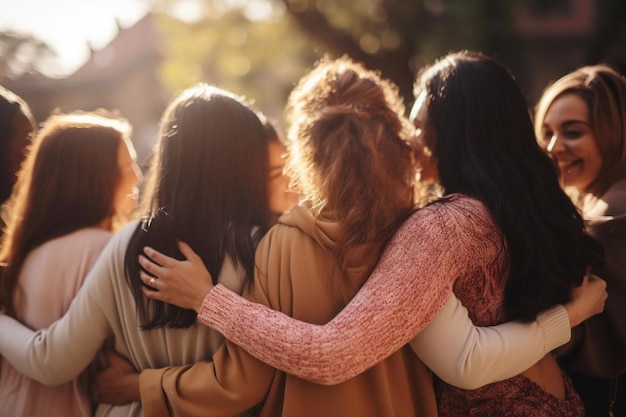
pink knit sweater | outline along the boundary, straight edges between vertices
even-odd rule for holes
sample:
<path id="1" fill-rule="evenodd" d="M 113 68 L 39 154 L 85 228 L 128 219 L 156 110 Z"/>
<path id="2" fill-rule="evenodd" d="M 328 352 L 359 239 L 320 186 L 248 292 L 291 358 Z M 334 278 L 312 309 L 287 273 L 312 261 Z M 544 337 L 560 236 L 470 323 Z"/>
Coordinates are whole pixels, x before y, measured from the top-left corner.
<path id="1" fill-rule="evenodd" d="M 405 222 L 390 242 L 373 273 L 350 303 L 330 322 L 322 326 L 301 322 L 261 305 L 249 302 L 218 285 L 206 297 L 198 316 L 199 321 L 214 328 L 261 360 L 277 368 L 315 382 L 324 383 L 337 383 L 357 375 L 404 345 L 429 324 L 443 306 L 455 282 L 459 281 L 488 283 L 480 286 L 482 293 L 465 294 L 465 301 L 474 297 L 488 297 L 490 302 L 481 305 L 479 313 L 484 324 L 496 324 L 504 320 L 501 308 L 485 308 L 502 305 L 502 290 L 505 274 L 501 270 L 505 254 L 495 226 L 487 210 L 480 202 L 464 196 L 452 195 L 444 202 L 438 202 L 416 212 Z M 552 332 L 563 334 L 563 320 L 552 320 L 542 328 L 548 340 Z M 543 350 L 535 360 L 539 359 L 548 350 Z M 517 374 L 526 368 L 521 366 Z M 569 325 L 567 331 L 566 341 L 569 336 Z"/>

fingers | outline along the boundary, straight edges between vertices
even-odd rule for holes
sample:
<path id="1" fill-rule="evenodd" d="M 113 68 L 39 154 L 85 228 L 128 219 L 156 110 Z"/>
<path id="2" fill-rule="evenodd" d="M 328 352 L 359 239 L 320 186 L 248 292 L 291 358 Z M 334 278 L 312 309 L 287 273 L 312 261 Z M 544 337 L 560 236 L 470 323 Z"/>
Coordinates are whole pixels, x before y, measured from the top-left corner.
<path id="1" fill-rule="evenodd" d="M 147 297 L 156 300 L 167 302 L 167 301 L 163 295 L 158 289 L 157 286 L 164 286 L 164 284 L 159 282 L 159 279 L 151 276 L 142 271 L 139 273 L 141 281 L 148 287 L 141 287 L 142 294 Z"/>
<path id="2" fill-rule="evenodd" d="M 591 273 L 589 268 L 587 268 L 587 271 L 583 278 L 582 284 L 580 285 L 584 286 L 588 284 L 590 279 Z"/>
<path id="3" fill-rule="evenodd" d="M 606 281 L 594 274 L 590 274 L 589 278 L 589 282 L 596 282 L 598 286 L 599 285 L 603 285 L 602 286 L 606 287 Z"/>
<path id="4" fill-rule="evenodd" d="M 157 264 L 166 268 L 171 267 L 181 261 L 179 261 L 153 249 L 153 248 L 147 246 L 143 248 L 145 254 L 149 259 L 153 263 Z"/>
<path id="5" fill-rule="evenodd" d="M 144 287 L 141 287 L 141 290 L 144 295 L 148 298 L 156 300 L 161 301 L 167 302 L 164 297 L 163 297 L 161 292 L 152 290 L 148 288 Z"/>
<path id="6" fill-rule="evenodd" d="M 111 349 L 106 349 L 105 355 L 110 366 L 114 366 L 118 368 L 125 368 L 132 367 L 132 364 L 124 357 L 120 355 Z"/>
<path id="7" fill-rule="evenodd" d="M 166 270 L 166 269 L 155 263 L 145 256 L 139 254 L 138 261 L 141 266 L 144 270 L 157 277 L 162 277 Z"/>
<path id="8" fill-rule="evenodd" d="M 190 246 L 186 243 L 182 241 L 178 241 L 177 243 L 179 249 L 183 255 L 186 259 L 192 261 L 200 259 L 199 255 L 196 254 Z"/>
<path id="9" fill-rule="evenodd" d="M 158 278 L 157 278 L 146 273 L 140 270 L 139 274 L 140 278 L 144 284 L 151 288 L 151 289 L 158 290 L 157 286 Z"/>

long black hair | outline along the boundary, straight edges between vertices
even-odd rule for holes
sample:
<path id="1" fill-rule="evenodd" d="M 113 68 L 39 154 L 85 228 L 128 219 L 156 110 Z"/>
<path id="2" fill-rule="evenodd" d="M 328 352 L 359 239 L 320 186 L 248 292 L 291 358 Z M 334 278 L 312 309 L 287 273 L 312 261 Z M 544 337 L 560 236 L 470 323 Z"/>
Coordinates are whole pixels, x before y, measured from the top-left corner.
<path id="1" fill-rule="evenodd" d="M 267 184 L 269 172 L 268 151 L 268 139 L 261 118 L 243 99 L 218 88 L 200 84 L 183 92 L 170 104 L 162 119 L 160 135 L 147 186 L 143 221 L 134 234 L 127 249 L 125 263 L 129 284 L 136 300 L 140 320 L 144 329 L 163 327 L 185 328 L 194 325 L 196 318 L 196 312 L 158 301 L 146 300 L 140 290 L 142 283 L 139 277 L 138 256 L 146 245 L 178 259 L 183 259 L 176 245 L 177 239 L 188 242 L 199 255 L 215 281 L 226 255 L 243 267 L 250 278 L 253 274 L 255 248 L 269 227 L 271 219 L 267 194 Z"/>
<path id="2" fill-rule="evenodd" d="M 534 320 L 537 313 L 558 303 L 564 303 L 570 299 L 572 287 L 580 284 L 588 266 L 602 259 L 600 245 L 585 233 L 583 220 L 573 203 L 561 189 L 554 164 L 536 143 L 528 105 L 521 91 L 509 71 L 496 60 L 477 53 L 461 52 L 448 55 L 423 72 L 416 85 L 416 95 L 426 91 L 427 125 L 434 133 L 430 147 L 437 162 L 439 180 L 446 194 L 461 193 L 478 199 L 487 207 L 499 228 L 508 251 L 507 264 L 509 275 L 505 291 L 505 310 L 509 319 Z"/>

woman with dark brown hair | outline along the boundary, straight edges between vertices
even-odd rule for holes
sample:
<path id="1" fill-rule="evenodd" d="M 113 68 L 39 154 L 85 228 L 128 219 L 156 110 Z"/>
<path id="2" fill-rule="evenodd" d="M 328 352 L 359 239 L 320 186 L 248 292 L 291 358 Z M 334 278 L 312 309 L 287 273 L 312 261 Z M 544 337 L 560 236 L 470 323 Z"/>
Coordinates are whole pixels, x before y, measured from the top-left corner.
<path id="1" fill-rule="evenodd" d="M 455 305 L 452 289 L 478 325 L 489 326 L 512 320 L 532 323 L 537 317 L 546 333 L 561 332 L 564 324 L 574 325 L 601 310 L 606 294 L 602 280 L 586 279 L 588 266 L 600 258 L 597 242 L 585 234 L 583 220 L 567 196 L 561 191 L 552 163 L 535 142 L 532 125 L 523 95 L 508 70 L 495 60 L 480 54 L 464 52 L 447 55 L 423 72 L 415 86 L 417 100 L 411 115 L 416 142 L 431 152 L 423 161 L 433 166 L 434 179 L 445 192 L 440 199 L 414 212 L 406 199 L 412 173 L 408 148 L 404 157 L 395 154 L 394 142 L 405 132 L 397 127 L 402 110 L 381 111 L 380 101 L 369 101 L 370 95 L 362 91 L 367 79 L 385 89 L 385 83 L 344 61 L 323 62 L 304 78 L 291 96 L 295 164 L 305 172 L 299 177 L 310 205 L 302 209 L 316 226 L 334 222 L 336 246 L 324 247 L 328 233 L 310 233 L 310 244 L 305 247 L 301 224 L 288 224 L 286 215 L 259 245 L 255 287 L 242 298 L 198 275 L 199 260 L 186 245 L 181 246 L 188 261 L 176 261 L 148 248 L 144 251 L 155 263 L 142 258 L 140 264 L 158 280 L 143 273 L 143 281 L 159 292 L 143 291 L 150 298 L 175 302 L 197 310 L 199 321 L 218 329 L 257 358 L 295 375 L 271 374 L 274 386 L 259 388 L 243 380 L 244 394 L 260 388 L 267 415 L 433 415 L 432 380 L 414 367 L 395 369 L 397 355 L 407 351 L 407 341 L 438 376 L 439 414 L 449 416 L 478 415 L 581 416 L 581 403 L 544 343 L 522 341 L 504 344 L 477 379 L 461 389 L 451 385 L 440 371 L 441 363 L 452 362 L 467 371 L 475 364 L 456 355 L 449 341 L 457 326 L 434 330 L 432 326 Z M 144 406 L 167 416 L 168 410 L 200 415 L 217 414 L 224 399 L 219 396 L 220 371 L 231 367 L 215 360 L 213 364 L 198 364 L 194 367 L 143 371 L 140 378 Z M 599 309 L 588 315 L 553 315 L 546 321 L 545 311 L 578 297 L 581 283 L 586 290 L 597 285 Z M 462 351 L 482 350 L 486 347 L 470 334 Z M 414 379 L 408 386 L 415 397 L 403 398 L 407 369 Z M 296 376 L 336 386 L 322 388 L 303 381 Z M 261 375 L 255 362 L 247 359 L 252 377 Z M 242 348 L 227 341 L 228 353 L 240 352 Z M 394 228 L 404 220 L 392 239 Z M 538 354 L 531 362 L 528 353 Z"/>
<path id="2" fill-rule="evenodd" d="M 218 281 L 237 293 L 250 280 L 254 269 L 254 253 L 257 243 L 269 228 L 276 216 L 273 210 L 284 211 L 290 208 L 276 202 L 271 193 L 286 191 L 271 185 L 282 176 L 272 171 L 281 161 L 282 146 L 275 146 L 278 139 L 269 135 L 264 126 L 266 118 L 241 97 L 207 84 L 199 84 L 182 92 L 174 98 L 164 113 L 150 173 L 145 188 L 140 220 L 131 222 L 115 234 L 87 276 L 84 283 L 65 315 L 53 323 L 51 319 L 35 333 L 8 316 L 0 314 L 0 335 L 11 334 L 10 338 L 0 337 L 0 355 L 20 372 L 48 385 L 63 384 L 79 376 L 95 357 L 105 341 L 114 337 L 114 350 L 130 360 L 134 369 L 181 365 L 210 358 L 224 339 L 220 334 L 196 323 L 196 312 L 158 301 L 145 302 L 137 259 L 145 245 L 153 245 L 172 256 L 180 256 L 175 241 L 183 239 L 203 248 L 199 255 Z M 100 400 L 95 416 L 144 416 L 138 400 L 119 407 Z M 61 276 L 46 270 L 28 278 Z M 38 415 L 53 415 L 53 407 Z M 91 191 L 103 195 L 103 190 L 96 187 Z M 65 162 L 71 166 L 76 160 L 72 158 Z M 67 257 L 77 256 L 68 250 Z"/>
<path id="3" fill-rule="evenodd" d="M 47 327 L 66 311 L 94 262 L 113 234 L 115 220 L 130 213 L 136 204 L 136 187 L 141 178 L 141 174 L 135 162 L 135 152 L 129 138 L 130 128 L 125 120 L 101 113 L 76 113 L 52 115 L 43 125 L 23 166 L 7 211 L 7 226 L 0 253 L 2 265 L 0 280 L 0 305 L 5 313 L 34 329 Z M 90 416 L 92 412 L 87 390 L 86 374 L 56 387 L 48 387 L 21 374 L 3 357 L 0 379 L 0 415 Z M 3 338 L 7 338 L 10 332 L 3 332 Z"/>
<path id="4" fill-rule="evenodd" d="M 489 329 L 497 335 L 488 342 L 459 324 L 459 316 L 467 321 L 467 313 L 451 295 L 452 279 L 460 276 L 481 277 L 488 274 L 489 256 L 502 252 L 493 248 L 483 253 L 484 242 L 467 234 L 475 222 L 454 231 L 464 213 L 460 208 L 449 226 L 434 208 L 422 221 L 410 222 L 399 241 L 393 238 L 391 254 L 384 255 L 366 303 L 350 303 L 347 314 L 358 329 L 347 326 L 322 326 L 343 309 L 368 278 L 396 229 L 413 211 L 413 156 L 409 140 L 414 129 L 403 116 L 404 108 L 394 85 L 346 58 L 322 60 L 311 72 L 303 77 L 288 99 L 287 115 L 290 121 L 291 159 L 288 166 L 304 200 L 273 227 L 257 247 L 255 281 L 244 293 L 245 301 L 217 285 L 209 294 L 218 304 L 207 306 L 209 317 L 222 321 L 222 311 L 232 311 L 231 319 L 238 322 L 240 310 L 247 321 L 226 331 L 240 340 L 255 339 L 254 355 L 296 374 L 285 374 L 251 357 L 240 347 L 227 340 L 210 363 L 144 371 L 139 375 L 143 408 L 149 415 L 228 415 L 257 404 L 261 416 L 433 416 L 437 413 L 430 372 L 405 343 L 427 326 L 428 357 L 438 368 L 457 368 L 450 373 L 480 375 L 468 383 L 491 382 L 517 374 L 547 353 L 556 333 L 569 336 L 569 324 L 562 306 L 547 314 L 540 324 L 513 324 L 515 331 Z M 174 264 L 185 273 L 202 262 L 186 245 L 180 244 L 187 261 L 177 261 L 160 254 L 160 266 L 141 260 L 142 266 L 163 280 L 141 273 L 144 283 L 160 291 L 143 290 L 149 298 L 169 300 L 168 295 L 191 288 L 193 303 L 187 307 L 198 308 L 204 295 L 213 285 L 199 278 L 174 280 L 163 272 Z M 384 284 L 395 267 L 402 276 L 420 271 L 425 278 L 394 279 L 393 288 Z M 401 255 L 419 258 L 419 263 L 389 261 Z M 398 306 L 392 300 L 405 288 L 411 291 Z M 486 353 L 487 360 L 468 351 L 492 351 L 499 360 Z M 386 310 L 369 309 L 367 303 L 378 301 Z M 421 357 L 425 344 L 423 338 L 414 344 Z M 511 333 L 527 335 L 529 340 L 511 338 Z M 250 329 L 250 338 L 239 333 L 243 327 Z M 476 372 L 474 359 L 487 369 Z M 207 323 L 207 315 L 203 309 L 197 317 Z M 324 387 L 300 378 L 332 384 Z M 260 323 L 255 330 L 248 327 L 252 321 Z M 316 337 L 328 330 L 331 338 Z M 427 325 L 438 321 L 436 331 Z M 419 237 L 422 231 L 428 235 L 422 242 Z M 348 348 L 337 352 L 332 345 Z M 487 233 L 486 242 L 497 236 Z M 402 341 L 398 334 L 411 335 Z M 296 323 L 295 318 L 312 324 Z M 286 355 L 278 358 L 283 347 Z M 132 386 L 133 375 L 126 380 Z M 440 240 L 433 243 L 431 234 Z"/>

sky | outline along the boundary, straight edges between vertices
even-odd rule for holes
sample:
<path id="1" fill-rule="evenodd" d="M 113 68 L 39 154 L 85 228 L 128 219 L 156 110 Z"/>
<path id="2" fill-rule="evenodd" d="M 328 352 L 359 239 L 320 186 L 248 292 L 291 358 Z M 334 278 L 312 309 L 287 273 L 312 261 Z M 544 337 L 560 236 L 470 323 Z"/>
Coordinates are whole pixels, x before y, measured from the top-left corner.
<path id="1" fill-rule="evenodd" d="M 31 34 L 48 43 L 57 53 L 58 68 L 51 69 L 51 75 L 61 76 L 70 74 L 80 67 L 89 57 L 89 43 L 96 49 L 102 48 L 114 38 L 117 32 L 116 18 L 122 27 L 129 27 L 147 13 L 149 1 L 145 0 L 0 0 L 0 31 L 12 30 L 20 33 Z"/>

